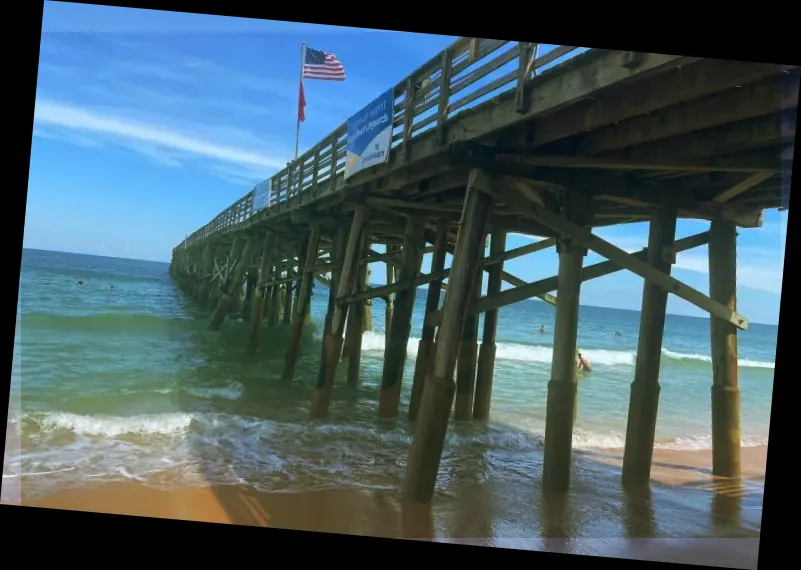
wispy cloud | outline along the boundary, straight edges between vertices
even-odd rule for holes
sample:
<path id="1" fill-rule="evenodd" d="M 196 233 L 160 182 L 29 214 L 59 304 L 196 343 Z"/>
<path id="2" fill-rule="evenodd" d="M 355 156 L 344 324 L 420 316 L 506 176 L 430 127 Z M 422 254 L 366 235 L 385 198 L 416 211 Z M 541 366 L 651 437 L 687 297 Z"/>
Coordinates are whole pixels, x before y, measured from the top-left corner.
<path id="1" fill-rule="evenodd" d="M 738 248 L 738 261 L 737 268 L 738 282 L 740 286 L 771 293 L 780 294 L 782 284 L 784 252 L 782 239 L 781 250 L 778 243 L 776 248 L 747 246 Z M 709 271 L 708 251 L 705 246 L 694 250 L 679 252 L 676 257 L 675 269 L 708 275 Z M 594 233 L 600 237 L 616 245 L 628 253 L 639 251 L 647 246 L 647 230 L 643 230 L 640 235 L 621 235 L 611 230 L 601 230 Z"/>
<path id="2" fill-rule="evenodd" d="M 34 128 L 33 135 L 42 138 L 64 142 L 87 148 L 99 148 L 103 146 L 102 143 L 92 138 L 69 132 L 55 132 L 38 126 Z"/>
<path id="3" fill-rule="evenodd" d="M 223 144 L 219 140 L 230 140 L 238 131 L 228 130 L 227 137 L 204 138 L 195 132 L 177 130 L 164 124 L 149 123 L 133 120 L 123 116 L 106 114 L 64 103 L 47 100 L 36 100 L 34 123 L 38 127 L 46 127 L 45 135 L 35 129 L 34 134 L 53 137 L 53 128 L 64 130 L 61 139 L 76 143 L 75 137 L 98 139 L 122 146 L 165 164 L 175 166 L 192 159 L 202 159 L 217 162 L 211 166 L 218 168 L 222 165 L 252 174 L 259 173 L 264 178 L 286 165 L 286 157 L 279 154 L 267 154 L 259 150 L 258 140 L 255 136 L 240 132 L 240 138 L 249 139 L 247 145 Z"/>
<path id="4" fill-rule="evenodd" d="M 768 248 L 742 248 L 738 253 L 737 273 L 738 285 L 752 289 L 781 295 L 783 274 L 783 254 L 780 258 L 779 251 Z M 709 274 L 709 263 L 707 250 L 703 247 L 704 251 L 692 251 L 678 253 L 675 268 L 702 274 Z"/>

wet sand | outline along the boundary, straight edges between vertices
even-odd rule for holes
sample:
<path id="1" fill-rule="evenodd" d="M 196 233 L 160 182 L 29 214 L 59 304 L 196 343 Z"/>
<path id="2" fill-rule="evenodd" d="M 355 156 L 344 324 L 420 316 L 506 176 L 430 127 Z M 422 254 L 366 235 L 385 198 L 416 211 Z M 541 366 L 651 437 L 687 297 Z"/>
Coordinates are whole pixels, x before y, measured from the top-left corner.
<path id="1" fill-rule="evenodd" d="M 458 484 L 456 489 L 438 495 L 431 507 L 403 502 L 395 492 L 340 489 L 301 493 L 260 492 L 246 485 L 156 490 L 137 482 L 108 484 L 65 491 L 22 503 L 29 506 L 75 510 L 393 538 L 419 539 L 531 550 L 542 550 L 756 569 L 761 515 L 761 496 L 749 501 L 749 493 L 757 492 L 764 473 L 767 447 L 743 448 L 744 485 L 714 481 L 711 475 L 711 451 L 656 451 L 654 456 L 653 491 L 636 499 L 609 489 L 594 490 L 588 481 L 574 485 L 569 498 L 544 500 L 539 496 L 538 479 L 532 478 L 530 486 L 510 485 L 503 482 Z M 623 455 L 618 449 L 576 453 L 611 466 L 619 466 Z M 744 502 L 751 513 L 743 518 Z"/>
<path id="2" fill-rule="evenodd" d="M 652 480 L 658 483 L 672 486 L 694 484 L 710 484 L 716 482 L 712 475 L 712 450 L 700 450 L 692 451 L 656 449 L 654 452 L 651 476 Z M 760 480 L 764 478 L 767 455 L 767 446 L 743 447 L 741 451 L 742 470 L 743 478 L 747 480 Z M 576 451 L 575 453 L 586 456 L 606 464 L 622 468 L 623 458 L 622 450 L 601 449 L 590 451 Z"/>

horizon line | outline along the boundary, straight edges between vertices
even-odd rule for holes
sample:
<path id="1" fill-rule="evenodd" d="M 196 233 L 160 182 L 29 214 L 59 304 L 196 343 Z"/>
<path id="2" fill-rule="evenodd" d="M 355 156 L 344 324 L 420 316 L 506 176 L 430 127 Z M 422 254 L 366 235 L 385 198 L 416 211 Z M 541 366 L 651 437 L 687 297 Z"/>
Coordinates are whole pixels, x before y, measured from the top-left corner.
<path id="1" fill-rule="evenodd" d="M 72 255 L 79 255 L 95 257 L 102 257 L 112 259 L 119 259 L 135 261 L 142 261 L 150 263 L 161 263 L 169 266 L 171 262 L 157 260 L 115 256 L 56 250 L 51 250 L 27 247 L 23 246 L 23 250 Z M 617 307 L 607 307 L 580 303 L 580 307 L 586 307 L 610 310 L 616 310 L 641 314 L 642 311 L 637 309 L 628 309 Z M 667 315 L 678 317 L 706 320 L 710 319 L 710 315 L 706 314 L 701 316 L 695 315 L 690 315 L 666 312 Z M 773 326 L 778 327 L 778 321 L 775 323 L 767 323 L 754 320 L 750 320 L 750 324 L 755 324 L 767 326 Z M 538 298 L 529 298 L 520 302 L 538 302 L 548 304 Z M 428 290 L 428 284 L 418 286 L 418 289 Z M 385 283 L 372 283 L 369 285 L 374 285 L 385 286 Z M 327 287 L 318 281 L 315 282 L 323 287 Z"/>

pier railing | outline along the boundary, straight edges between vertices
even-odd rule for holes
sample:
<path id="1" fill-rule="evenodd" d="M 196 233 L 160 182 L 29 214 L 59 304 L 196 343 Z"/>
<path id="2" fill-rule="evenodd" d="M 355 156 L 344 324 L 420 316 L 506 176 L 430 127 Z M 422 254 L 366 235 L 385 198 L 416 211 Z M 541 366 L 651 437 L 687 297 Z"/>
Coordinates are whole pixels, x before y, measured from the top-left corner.
<path id="1" fill-rule="evenodd" d="M 490 104 L 500 95 L 513 91 L 522 101 L 523 89 L 532 77 L 556 67 L 587 49 L 574 46 L 542 46 L 538 44 L 474 38 L 460 38 L 397 84 L 394 89 L 393 134 L 390 153 L 404 152 L 412 140 L 433 129 L 444 133 L 444 126 L 464 111 Z M 269 179 L 270 191 L 263 206 L 254 212 L 253 189 L 215 217 L 212 221 L 190 235 L 174 249 L 183 248 L 216 234 L 238 230 L 276 212 L 292 206 L 297 199 L 315 199 L 338 191 L 343 186 L 347 143 L 347 121 Z"/>

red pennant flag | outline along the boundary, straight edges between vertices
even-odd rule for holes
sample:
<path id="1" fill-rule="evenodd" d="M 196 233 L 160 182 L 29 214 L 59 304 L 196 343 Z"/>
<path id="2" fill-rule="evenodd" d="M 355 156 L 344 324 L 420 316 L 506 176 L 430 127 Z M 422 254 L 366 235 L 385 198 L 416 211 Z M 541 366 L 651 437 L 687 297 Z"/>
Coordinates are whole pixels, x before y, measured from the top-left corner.
<path id="1" fill-rule="evenodd" d="M 299 91 L 298 118 L 299 122 L 305 122 L 305 108 L 306 104 L 304 88 L 303 81 L 300 82 Z"/>

